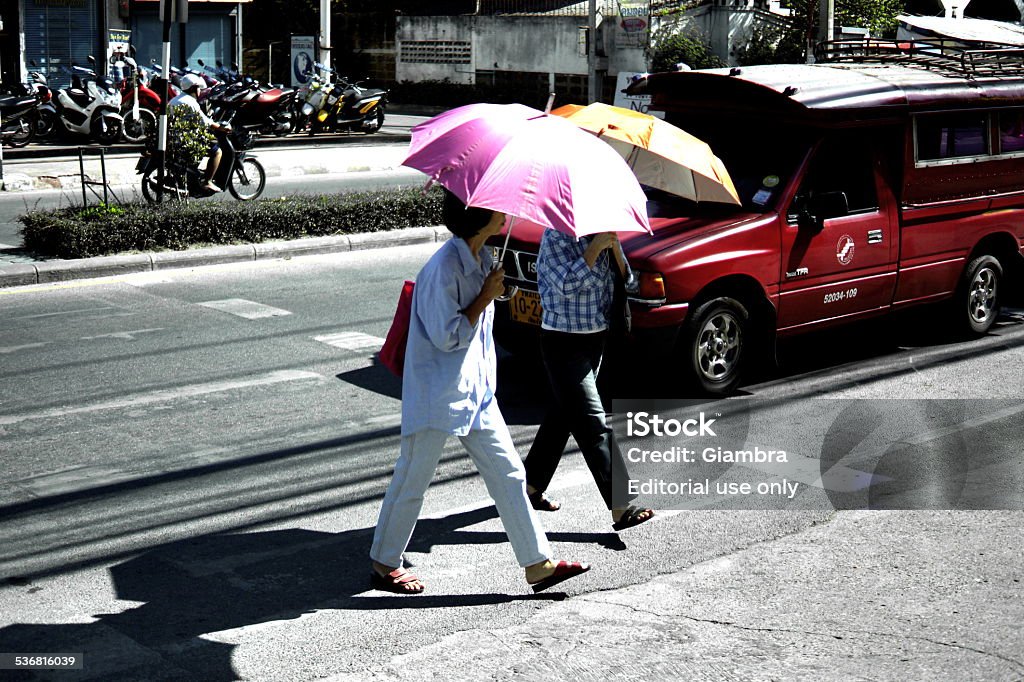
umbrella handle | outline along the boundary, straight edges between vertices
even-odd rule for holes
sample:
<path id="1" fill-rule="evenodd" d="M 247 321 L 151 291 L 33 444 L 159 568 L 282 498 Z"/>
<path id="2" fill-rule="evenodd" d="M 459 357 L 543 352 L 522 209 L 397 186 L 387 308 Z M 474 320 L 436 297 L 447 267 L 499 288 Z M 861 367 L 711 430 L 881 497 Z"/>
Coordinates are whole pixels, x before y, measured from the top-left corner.
<path id="1" fill-rule="evenodd" d="M 494 269 L 503 266 L 505 255 L 507 250 L 510 237 L 516 220 L 516 216 L 511 216 L 504 243 L 497 262 L 494 265 Z M 518 290 L 518 286 L 514 285 L 506 286 L 506 292 L 500 296 L 496 297 L 495 300 L 504 302 L 510 300 Z"/>
<path id="2" fill-rule="evenodd" d="M 627 293 L 633 294 L 639 292 L 639 278 L 631 268 L 622 248 L 621 242 L 615 239 L 615 247 L 618 253 L 619 259 L 623 265 L 625 270 L 623 274 L 624 278 L 624 285 Z"/>

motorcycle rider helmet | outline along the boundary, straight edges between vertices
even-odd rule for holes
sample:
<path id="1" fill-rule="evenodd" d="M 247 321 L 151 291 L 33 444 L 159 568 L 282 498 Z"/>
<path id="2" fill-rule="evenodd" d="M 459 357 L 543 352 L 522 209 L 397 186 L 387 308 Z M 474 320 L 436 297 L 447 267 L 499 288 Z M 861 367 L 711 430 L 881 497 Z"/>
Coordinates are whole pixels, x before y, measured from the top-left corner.
<path id="1" fill-rule="evenodd" d="M 181 90 L 187 93 L 191 93 L 195 89 L 202 89 L 206 84 L 205 80 L 200 76 L 195 74 L 187 74 L 181 77 L 180 82 Z"/>

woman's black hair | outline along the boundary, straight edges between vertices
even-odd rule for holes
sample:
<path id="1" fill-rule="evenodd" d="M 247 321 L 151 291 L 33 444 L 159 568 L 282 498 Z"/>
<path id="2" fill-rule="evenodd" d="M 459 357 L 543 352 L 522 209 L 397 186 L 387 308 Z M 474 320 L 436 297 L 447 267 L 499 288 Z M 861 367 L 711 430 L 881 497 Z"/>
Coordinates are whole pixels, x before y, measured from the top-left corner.
<path id="1" fill-rule="evenodd" d="M 464 202 L 448 190 L 444 188 L 443 221 L 447 228 L 457 237 L 468 239 L 474 236 L 490 222 L 493 216 L 493 211 L 489 209 L 476 207 L 467 207 Z"/>

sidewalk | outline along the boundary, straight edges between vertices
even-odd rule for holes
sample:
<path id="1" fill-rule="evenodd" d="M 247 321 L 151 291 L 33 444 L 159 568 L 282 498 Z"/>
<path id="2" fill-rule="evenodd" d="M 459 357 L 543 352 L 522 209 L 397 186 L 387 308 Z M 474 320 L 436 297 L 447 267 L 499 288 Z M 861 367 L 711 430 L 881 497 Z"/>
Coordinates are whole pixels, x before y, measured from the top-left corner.
<path id="1" fill-rule="evenodd" d="M 195 249 L 178 252 L 159 252 L 70 260 L 48 259 L 38 260 L 20 252 L 0 251 L 0 288 L 85 278 L 109 276 L 152 270 L 327 253 L 419 243 L 447 238 L 448 231 L 425 227 L 391 232 L 360 235 L 345 235 L 249 245 L 240 245 Z M 353 142 L 323 141 L 310 148 L 297 149 L 285 147 L 256 148 L 253 153 L 263 164 L 269 177 L 296 177 L 321 174 L 339 174 L 398 169 L 406 154 L 409 135 L 391 134 L 386 136 L 356 137 Z M 78 158 L 45 161 L 25 160 L 5 164 L 7 188 L 18 182 L 25 189 L 58 189 L 81 192 L 80 164 Z M 106 158 L 106 178 L 112 188 L 136 187 L 139 181 L 135 169 L 139 157 L 135 154 L 117 154 Z M 102 178 L 99 156 L 89 156 L 85 163 L 86 175 L 92 179 Z"/>
<path id="2" fill-rule="evenodd" d="M 0 252 L 0 288 L 40 284 L 79 279 L 104 277 L 159 270 L 341 252 L 443 241 L 449 239 L 450 233 L 443 227 L 426 226 L 385 232 L 310 238 L 286 241 L 199 248 L 182 251 L 168 251 L 99 257 L 73 260 L 55 260 L 32 262 L 20 262 L 4 261 Z"/>
<path id="3" fill-rule="evenodd" d="M 313 138 L 298 141 L 315 148 L 294 149 L 295 145 L 265 146 L 260 143 L 249 153 L 263 164 L 269 177 L 337 173 L 371 170 L 385 170 L 397 167 L 404 157 L 410 135 L 393 133 L 388 135 L 339 137 L 329 140 Z M 4 181 L 7 193 L 54 189 L 72 190 L 81 188 L 81 165 L 77 156 L 55 159 L 21 159 L 4 161 Z M 139 159 L 139 153 L 115 150 L 105 155 L 107 183 L 112 187 L 135 186 L 140 182 L 136 167 Z M 84 159 L 84 169 L 87 179 L 98 182 L 103 180 L 103 169 L 99 154 L 100 149 L 87 149 Z"/>

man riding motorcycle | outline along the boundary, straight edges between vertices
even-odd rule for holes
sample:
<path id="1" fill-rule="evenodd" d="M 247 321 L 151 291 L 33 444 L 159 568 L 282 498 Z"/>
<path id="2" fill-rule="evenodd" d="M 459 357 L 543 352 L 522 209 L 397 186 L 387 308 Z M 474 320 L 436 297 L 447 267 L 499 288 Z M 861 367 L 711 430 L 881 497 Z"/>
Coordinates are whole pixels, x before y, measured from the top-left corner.
<path id="1" fill-rule="evenodd" d="M 216 122 L 205 113 L 199 103 L 197 98 L 202 88 L 206 87 L 206 82 L 201 76 L 194 74 L 185 74 L 180 80 L 180 94 L 172 99 L 169 103 L 169 108 L 173 109 L 178 106 L 185 106 L 197 112 L 211 131 L 215 132 L 228 129 Z M 218 144 L 214 142 L 209 151 L 209 158 L 205 172 L 205 189 L 214 192 L 219 192 L 222 190 L 212 181 L 222 158 L 222 152 Z"/>

